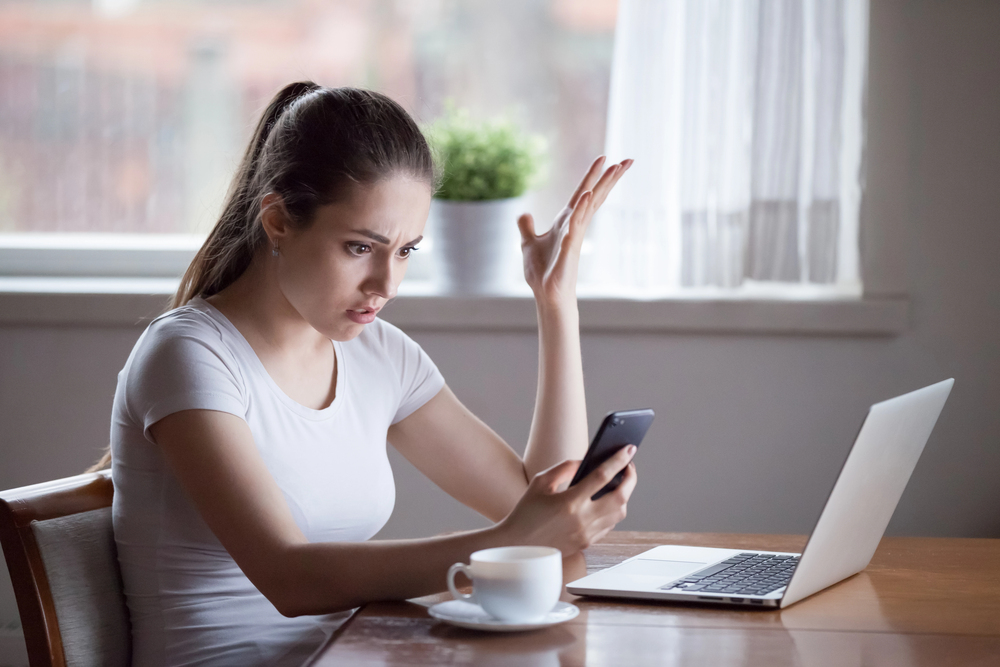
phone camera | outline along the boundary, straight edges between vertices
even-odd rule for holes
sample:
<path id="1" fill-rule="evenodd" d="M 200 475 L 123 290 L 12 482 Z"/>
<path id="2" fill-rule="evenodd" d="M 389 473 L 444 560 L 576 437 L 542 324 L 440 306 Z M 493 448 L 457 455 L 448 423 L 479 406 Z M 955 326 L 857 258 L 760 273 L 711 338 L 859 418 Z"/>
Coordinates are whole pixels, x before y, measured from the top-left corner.
<path id="1" fill-rule="evenodd" d="M 616 426 L 620 425 L 624 423 L 622 419 L 620 418 L 614 418 L 611 425 Z"/>

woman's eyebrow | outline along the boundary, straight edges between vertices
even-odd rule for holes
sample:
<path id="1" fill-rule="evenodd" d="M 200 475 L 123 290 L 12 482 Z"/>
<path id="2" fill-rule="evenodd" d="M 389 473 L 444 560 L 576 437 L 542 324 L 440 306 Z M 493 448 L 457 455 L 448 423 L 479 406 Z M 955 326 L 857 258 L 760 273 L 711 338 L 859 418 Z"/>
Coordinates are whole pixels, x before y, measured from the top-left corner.
<path id="1" fill-rule="evenodd" d="M 364 236 L 379 243 L 389 245 L 391 240 L 373 231 L 365 229 L 355 229 L 357 230 L 352 230 L 353 232 Z"/>
<path id="2" fill-rule="evenodd" d="M 359 229 L 357 230 L 352 230 L 353 232 L 364 236 L 378 243 L 387 245 L 391 243 L 391 240 L 373 231 L 365 229 Z M 424 239 L 422 235 L 412 241 L 406 244 L 407 246 L 414 245 Z"/>

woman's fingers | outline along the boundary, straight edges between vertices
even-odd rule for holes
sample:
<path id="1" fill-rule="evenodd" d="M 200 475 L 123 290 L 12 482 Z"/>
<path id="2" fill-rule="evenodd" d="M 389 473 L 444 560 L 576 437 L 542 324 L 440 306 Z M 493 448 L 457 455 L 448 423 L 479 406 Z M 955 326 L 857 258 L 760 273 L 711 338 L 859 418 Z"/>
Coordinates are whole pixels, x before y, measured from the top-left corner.
<path id="1" fill-rule="evenodd" d="M 610 189 L 611 185 L 615 180 L 616 175 L 623 170 L 623 166 L 619 164 L 615 164 L 608 168 L 603 174 L 593 189 L 595 196 L 595 200 L 602 201 Z"/>
<path id="2" fill-rule="evenodd" d="M 537 474 L 535 478 L 544 490 L 548 493 L 555 493 L 570 483 L 580 465 L 581 461 L 577 460 L 567 460 L 553 466 L 548 469 Z"/>
<path id="3" fill-rule="evenodd" d="M 608 178 L 609 175 L 607 171 L 594 189 L 595 195 L 595 210 L 603 204 L 610 192 L 621 177 L 630 167 L 634 161 L 630 159 L 624 161 L 620 164 L 614 165 L 615 172 Z"/>
<path id="4" fill-rule="evenodd" d="M 635 447 L 627 446 L 617 452 L 574 487 L 565 489 L 576 473 L 581 462 L 574 460 L 565 461 L 535 475 L 521 500 L 504 522 L 512 529 L 512 538 L 516 543 L 533 544 L 546 544 L 560 548 L 567 554 L 574 553 L 601 539 L 624 518 L 627 501 L 636 483 L 635 467 L 630 461 L 635 451 Z M 624 468 L 623 479 L 618 489 L 591 503 L 590 498 Z"/>
<path id="5" fill-rule="evenodd" d="M 627 503 L 637 483 L 637 471 L 634 461 L 630 461 L 622 481 L 619 488 L 615 490 L 620 492 L 622 502 Z"/>
<path id="6" fill-rule="evenodd" d="M 621 481 L 618 487 L 613 491 L 603 496 L 595 502 L 597 511 L 602 514 L 615 515 L 621 507 L 622 513 L 637 483 L 637 476 L 634 464 L 630 461 L 626 467 Z M 625 517 L 621 516 L 614 521 L 617 521 Z"/>
<path id="7" fill-rule="evenodd" d="M 636 449 L 634 445 L 628 445 L 620 449 L 589 474 L 574 487 L 576 494 L 589 498 L 599 491 L 629 464 Z"/>
<path id="8" fill-rule="evenodd" d="M 626 517 L 627 511 L 627 503 L 637 481 L 634 463 L 630 461 L 625 467 L 622 479 L 618 487 L 613 491 L 605 495 L 593 503 L 592 510 L 596 519 L 592 525 L 593 535 L 589 540 L 591 544 L 601 539 Z"/>
<path id="9" fill-rule="evenodd" d="M 595 199 L 599 208 L 607 194 L 623 173 L 629 169 L 635 161 L 631 159 L 627 159 L 618 164 L 614 165 L 601 174 L 601 168 L 606 160 L 605 156 L 599 156 L 592 164 L 569 200 L 568 207 L 575 208 L 582 194 L 589 190 L 597 190 L 599 181 L 603 177 L 607 177 L 609 172 L 613 169 L 617 170 L 608 186 L 601 191 L 599 197 Z"/>
<path id="10" fill-rule="evenodd" d="M 529 213 L 524 213 L 518 218 L 517 223 L 521 236 L 523 242 L 527 242 L 532 240 L 536 237 L 533 216 Z"/>
<path id="11" fill-rule="evenodd" d="M 552 227 L 540 236 L 536 234 L 533 219 L 528 213 L 523 215 L 517 220 L 524 250 L 532 246 L 539 264 L 544 264 L 546 268 L 542 273 L 560 276 L 564 274 L 570 262 L 577 260 L 584 236 L 595 211 L 630 163 L 628 160 L 602 171 L 605 159 L 603 155 L 594 161 L 567 205 L 557 215 Z M 544 240 L 543 245 L 534 244 L 535 240 Z"/>
<path id="12" fill-rule="evenodd" d="M 569 228 L 560 241 L 560 249 L 553 268 L 553 273 L 562 274 L 566 269 L 566 265 L 573 253 L 571 251 L 572 244 L 577 243 L 585 229 L 585 225 L 581 225 L 578 220 L 589 217 L 589 209 L 594 194 L 588 190 L 581 195 L 569 221 Z"/>
<path id="13" fill-rule="evenodd" d="M 571 208 L 575 208 L 582 194 L 588 190 L 592 189 L 593 184 L 596 183 L 601 172 L 601 168 L 606 158 L 605 156 L 599 156 L 592 164 L 570 199 L 568 205 Z"/>
<path id="14" fill-rule="evenodd" d="M 634 161 L 630 159 L 614 165 L 605 170 L 593 188 L 579 195 L 574 195 L 575 200 L 580 203 L 584 194 L 590 193 L 590 198 L 587 206 L 577 205 L 574 210 L 570 222 L 572 228 L 581 228 L 584 232 L 594 213 L 604 202 L 617 182 Z"/>
<path id="15" fill-rule="evenodd" d="M 569 220 L 570 233 L 585 226 L 585 221 L 589 220 L 591 214 L 590 210 L 594 199 L 594 194 L 592 190 L 588 190 L 582 194 Z"/>

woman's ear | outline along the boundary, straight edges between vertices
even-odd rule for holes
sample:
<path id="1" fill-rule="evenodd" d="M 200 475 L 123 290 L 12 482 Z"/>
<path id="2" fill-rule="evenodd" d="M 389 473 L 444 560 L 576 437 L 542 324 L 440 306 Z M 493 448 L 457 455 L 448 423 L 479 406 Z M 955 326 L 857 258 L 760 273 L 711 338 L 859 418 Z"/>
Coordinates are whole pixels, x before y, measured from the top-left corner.
<path id="1" fill-rule="evenodd" d="M 281 197 L 279 194 L 272 192 L 265 195 L 261 203 L 261 223 L 270 242 L 273 247 L 280 247 L 283 241 L 287 238 L 291 231 L 291 223 Z"/>

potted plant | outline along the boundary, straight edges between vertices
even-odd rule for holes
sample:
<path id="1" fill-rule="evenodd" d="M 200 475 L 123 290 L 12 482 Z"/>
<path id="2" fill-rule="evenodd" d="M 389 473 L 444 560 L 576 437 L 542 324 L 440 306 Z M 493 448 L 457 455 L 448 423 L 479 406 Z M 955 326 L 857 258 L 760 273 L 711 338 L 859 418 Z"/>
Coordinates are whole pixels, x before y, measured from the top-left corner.
<path id="1" fill-rule="evenodd" d="M 453 293 L 495 293 L 505 291 L 519 272 L 519 237 L 516 224 L 517 216 L 525 210 L 525 192 L 538 181 L 546 144 L 540 136 L 527 134 L 508 118 L 474 119 L 468 111 L 449 108 L 442 117 L 424 129 L 442 177 L 431 207 L 431 225 L 445 289 Z"/>

